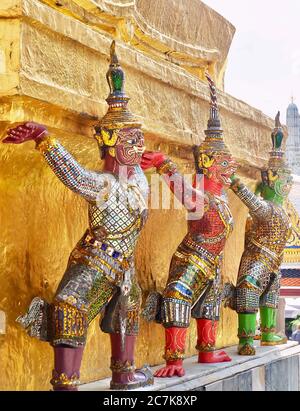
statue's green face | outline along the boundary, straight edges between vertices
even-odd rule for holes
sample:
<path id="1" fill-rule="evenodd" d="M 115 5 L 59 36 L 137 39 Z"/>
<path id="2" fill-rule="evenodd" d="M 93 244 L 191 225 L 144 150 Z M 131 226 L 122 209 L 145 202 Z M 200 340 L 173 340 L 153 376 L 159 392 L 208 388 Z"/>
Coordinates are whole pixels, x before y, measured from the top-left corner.
<path id="1" fill-rule="evenodd" d="M 278 177 L 278 178 L 275 182 L 274 187 L 275 193 L 279 196 L 284 197 L 282 198 L 287 198 L 289 194 L 292 187 L 292 178 L 291 176 L 284 173 L 280 174 L 279 172 Z"/>
<path id="2" fill-rule="evenodd" d="M 281 169 L 275 171 L 270 169 L 262 171 L 262 179 L 263 183 L 261 193 L 264 199 L 272 201 L 276 198 L 280 202 L 287 198 L 290 192 L 292 185 L 293 180 L 291 175 L 289 171 Z"/>
<path id="3" fill-rule="evenodd" d="M 275 191 L 271 188 L 268 186 L 264 185 L 261 190 L 261 195 L 265 200 L 272 201 L 276 195 Z"/>

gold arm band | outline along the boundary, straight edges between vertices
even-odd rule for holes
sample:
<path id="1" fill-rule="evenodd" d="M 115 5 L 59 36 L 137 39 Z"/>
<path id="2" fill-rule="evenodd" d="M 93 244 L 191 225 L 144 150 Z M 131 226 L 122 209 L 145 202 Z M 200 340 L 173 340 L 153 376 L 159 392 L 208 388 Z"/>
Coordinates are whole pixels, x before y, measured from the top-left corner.
<path id="1" fill-rule="evenodd" d="M 54 138 L 50 136 L 46 136 L 44 137 L 36 143 L 36 147 L 34 147 L 42 153 L 44 153 L 51 150 L 53 148 L 57 147 L 57 140 Z"/>
<path id="2" fill-rule="evenodd" d="M 166 159 L 158 168 L 157 166 L 157 171 L 160 175 L 167 174 L 173 174 L 177 172 L 177 167 L 175 163 L 173 163 L 170 159 Z"/>

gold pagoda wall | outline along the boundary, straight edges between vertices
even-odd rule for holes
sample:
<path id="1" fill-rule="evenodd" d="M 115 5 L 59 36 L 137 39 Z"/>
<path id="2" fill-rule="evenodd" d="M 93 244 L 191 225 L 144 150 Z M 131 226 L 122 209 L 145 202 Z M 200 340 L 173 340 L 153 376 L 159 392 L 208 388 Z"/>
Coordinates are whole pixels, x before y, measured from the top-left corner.
<path id="1" fill-rule="evenodd" d="M 231 24 L 198 0 L 151 0 L 151 10 L 148 0 L 95 0 L 91 2 L 87 0 L 2 0 L 0 6 L 0 139 L 4 138 L 7 128 L 28 120 L 44 123 L 84 167 L 101 170 L 97 147 L 92 137 L 92 125 L 105 113 L 108 91 L 105 76 L 108 66 L 109 47 L 112 39 L 116 38 L 118 55 L 126 73 L 126 91 L 131 98 L 130 109 L 141 118 L 144 126 L 147 148 L 165 151 L 178 163 L 182 171 L 192 171 L 193 165 L 190 147 L 203 139 L 208 115 L 209 87 L 202 81 L 205 69 L 209 70 L 220 88 L 219 100 L 226 142 L 241 165 L 240 173 L 252 187 L 269 150 L 272 121 L 257 110 L 223 92 L 223 85 L 227 57 L 234 31 Z M 84 201 L 64 187 L 47 167 L 32 142 L 17 146 L 0 144 L 0 310 L 4 311 L 7 319 L 6 335 L 0 341 L 0 390 L 48 390 L 53 356 L 51 346 L 28 337 L 15 321 L 16 317 L 24 312 L 33 297 L 39 295 L 50 300 L 65 269 L 69 254 L 87 226 L 87 208 Z M 150 210 L 150 217 L 139 241 L 136 256 L 137 273 L 145 296 L 150 289 L 163 289 L 167 277 L 170 258 L 186 231 L 185 212 L 177 210 Z M 110 346 L 108 336 L 100 332 L 96 319 L 90 327 L 82 368 L 82 382 L 90 382 L 109 375 Z M 223 280 L 235 281 L 243 245 L 244 226 L 248 210 L 229 193 L 230 204 L 235 220 L 235 228 L 226 248 Z M 146 362 L 152 365 L 162 362 L 164 334 L 160 325 L 147 325 L 143 321 L 135 357 L 138 367 Z M 236 343 L 236 314 L 225 309 L 218 337 L 218 346 L 227 346 Z M 190 328 L 187 355 L 195 354 L 195 325 Z M 196 30 L 189 30 L 200 23 Z"/>

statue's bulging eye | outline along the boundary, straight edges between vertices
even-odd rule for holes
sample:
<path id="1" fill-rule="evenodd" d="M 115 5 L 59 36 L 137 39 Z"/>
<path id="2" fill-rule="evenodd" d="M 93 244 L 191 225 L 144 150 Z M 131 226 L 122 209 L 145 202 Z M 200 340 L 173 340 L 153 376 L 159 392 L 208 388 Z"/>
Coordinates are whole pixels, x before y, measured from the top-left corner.
<path id="1" fill-rule="evenodd" d="M 228 161 L 224 160 L 221 164 L 224 168 L 228 167 L 229 164 Z"/>
<path id="2" fill-rule="evenodd" d="M 126 141 L 128 142 L 127 143 L 134 145 L 138 142 L 137 141 L 136 139 L 130 139 Z"/>

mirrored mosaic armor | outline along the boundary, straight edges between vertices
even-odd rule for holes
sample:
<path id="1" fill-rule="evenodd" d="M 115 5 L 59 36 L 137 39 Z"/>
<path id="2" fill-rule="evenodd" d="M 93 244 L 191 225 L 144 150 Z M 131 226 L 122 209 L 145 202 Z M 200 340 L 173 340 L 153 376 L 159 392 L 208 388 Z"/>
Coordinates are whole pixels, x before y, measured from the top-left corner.
<path id="1" fill-rule="evenodd" d="M 240 265 L 237 283 L 237 312 L 257 312 L 259 306 L 268 306 L 274 308 L 278 307 L 280 283 L 280 267 L 283 257 L 284 249 L 291 232 L 289 219 L 283 207 L 258 197 L 254 194 L 242 183 L 239 183 L 234 185 L 234 191 L 237 195 L 249 209 L 251 219 L 248 223 L 248 228 L 246 233 L 245 248 Z"/>
<path id="2" fill-rule="evenodd" d="M 188 222 L 188 233 L 173 256 L 170 267 L 167 286 L 163 294 L 163 306 L 162 315 L 163 323 L 166 328 L 174 326 L 179 327 L 189 327 L 191 316 L 195 318 L 205 318 L 211 320 L 219 320 L 222 290 L 221 285 L 221 271 L 223 252 L 225 243 L 233 228 L 233 220 L 225 198 L 218 198 L 207 193 L 209 200 L 205 202 L 205 212 L 201 219 Z"/>
<path id="3" fill-rule="evenodd" d="M 85 343 L 87 324 L 104 309 L 118 291 L 127 276 L 127 280 L 131 285 L 130 304 L 127 308 L 128 316 L 126 323 L 126 334 L 137 334 L 138 326 L 138 313 L 140 305 L 140 289 L 135 279 L 134 270 L 133 254 L 137 239 L 146 219 L 147 212 L 145 199 L 147 195 L 148 185 L 143 173 L 137 169 L 137 173 L 131 178 L 129 183 L 123 183 L 111 174 L 90 172 L 83 169 L 67 151 L 56 141 L 48 139 L 46 148 L 43 144 L 39 149 L 43 151 L 44 157 L 54 172 L 65 185 L 88 201 L 89 227 L 72 252 L 69 260 L 67 269 L 54 298 L 54 329 L 48 331 L 48 338 L 44 335 L 42 339 L 50 339 L 53 345 L 61 343 L 72 346 L 77 346 Z M 115 332 L 120 332 L 120 327 L 117 318 L 112 318 L 111 323 Z M 102 324 L 107 323 L 105 315 Z"/>
<path id="4" fill-rule="evenodd" d="M 280 280 L 281 276 L 280 269 L 286 244 L 291 234 L 291 225 L 288 216 L 283 207 L 283 202 L 287 197 L 292 184 L 291 172 L 285 163 L 282 147 L 283 137 L 284 137 L 278 113 L 275 122 L 275 127 L 272 133 L 272 149 L 268 166 L 262 170 L 262 182 L 258 187 L 257 191 L 261 196 L 254 194 L 243 184 L 237 178 L 233 178 L 231 189 L 249 209 L 250 218 L 246 228 L 245 249 L 241 259 L 236 288 L 236 293 L 233 305 L 239 315 L 239 327 L 238 334 L 240 342 L 238 351 L 240 355 L 255 355 L 255 350 L 253 343 L 256 327 L 256 314 L 260 308 L 261 330 L 261 345 L 271 345 L 282 344 L 287 341 L 286 336 L 276 335 L 276 318 L 280 292 Z"/>

